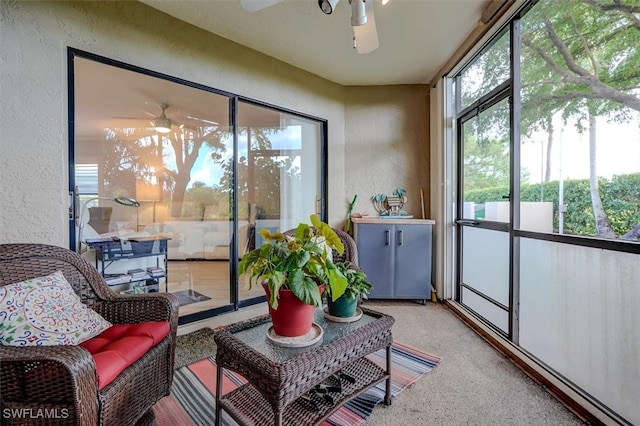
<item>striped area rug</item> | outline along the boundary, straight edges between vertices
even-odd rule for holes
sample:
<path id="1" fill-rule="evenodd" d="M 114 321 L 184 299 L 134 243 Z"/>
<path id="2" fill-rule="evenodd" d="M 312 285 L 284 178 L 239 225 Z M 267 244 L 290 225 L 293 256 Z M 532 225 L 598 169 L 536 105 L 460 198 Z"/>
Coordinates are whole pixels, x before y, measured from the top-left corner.
<path id="1" fill-rule="evenodd" d="M 215 414 L 215 394 L 216 366 L 213 358 L 206 358 L 175 370 L 171 395 L 158 402 L 154 408 L 157 426 L 208 426 L 214 424 Z M 395 341 L 392 346 L 392 394 L 395 398 L 410 385 L 437 366 L 441 358 Z M 385 390 L 385 380 L 346 404 L 334 413 L 324 424 L 328 426 L 353 426 L 362 425 L 371 414 L 376 405 L 383 401 Z M 226 369 L 222 392 L 226 393 L 247 382 L 243 377 Z M 385 350 L 380 350 L 367 357 L 385 369 L 386 364 Z M 237 425 L 223 410 L 223 424 L 230 426 Z"/>

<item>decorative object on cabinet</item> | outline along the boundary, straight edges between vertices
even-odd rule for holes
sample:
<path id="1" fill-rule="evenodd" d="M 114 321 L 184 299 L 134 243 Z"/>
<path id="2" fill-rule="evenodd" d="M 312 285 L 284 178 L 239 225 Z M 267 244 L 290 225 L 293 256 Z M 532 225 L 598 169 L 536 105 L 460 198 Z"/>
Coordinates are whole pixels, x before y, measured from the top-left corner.
<path id="1" fill-rule="evenodd" d="M 432 243 L 432 227 L 435 222 L 431 220 L 411 219 L 354 219 L 355 240 L 358 248 L 360 268 L 367 271 L 367 275 L 373 286 L 372 291 L 368 294 L 368 299 L 416 299 L 424 302 L 431 297 Z"/>
<path id="2" fill-rule="evenodd" d="M 394 190 L 393 196 L 388 196 L 384 194 L 376 194 L 371 197 L 374 207 L 381 217 L 398 218 L 396 217 L 412 218 L 412 216 L 408 216 L 408 213 L 401 208 L 407 203 L 406 191 L 403 187 L 399 187 Z"/>

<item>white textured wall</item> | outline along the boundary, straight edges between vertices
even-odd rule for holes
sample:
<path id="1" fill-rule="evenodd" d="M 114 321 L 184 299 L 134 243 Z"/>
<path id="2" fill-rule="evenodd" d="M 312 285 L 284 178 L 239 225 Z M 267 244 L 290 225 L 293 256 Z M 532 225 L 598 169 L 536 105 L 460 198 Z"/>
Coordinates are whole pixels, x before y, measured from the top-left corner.
<path id="1" fill-rule="evenodd" d="M 347 199 L 357 192 L 364 199 L 376 192 L 391 192 L 397 185 L 404 185 L 414 193 L 420 184 L 427 188 L 427 111 L 425 90 L 420 86 L 402 86 L 348 89 L 189 25 L 137 2 L 39 2 L 3 0 L 0 4 L 0 196 L 0 242 L 39 242 L 68 246 L 68 176 L 67 83 L 66 48 L 71 47 L 325 119 L 329 122 L 329 218 L 332 225 L 341 225 L 345 217 Z M 409 193 L 413 214 L 419 212 L 415 194 Z M 351 113 L 345 114 L 345 90 L 351 95 L 347 107 Z M 361 150 L 371 142 L 375 143 L 376 150 L 367 148 L 366 157 Z M 346 129 L 351 137 L 345 139 L 345 120 L 353 120 Z M 376 167 L 362 169 L 363 160 Z M 99 80 L 95 84 L 110 84 Z"/>
<path id="2" fill-rule="evenodd" d="M 348 87 L 345 93 L 345 136 L 346 142 L 345 197 L 343 201 L 345 218 L 348 204 L 356 193 L 358 197 L 354 212 L 368 211 L 372 216 L 377 214 L 370 200 L 371 196 L 381 193 L 391 195 L 396 188 L 402 186 L 407 190 L 407 203 L 404 208 L 417 219 L 421 217 L 419 189 L 423 188 L 425 196 L 425 208 L 426 218 L 430 217 L 429 185 L 430 181 L 429 160 L 429 108 L 428 87 L 424 85 L 406 85 L 400 86 Z"/>

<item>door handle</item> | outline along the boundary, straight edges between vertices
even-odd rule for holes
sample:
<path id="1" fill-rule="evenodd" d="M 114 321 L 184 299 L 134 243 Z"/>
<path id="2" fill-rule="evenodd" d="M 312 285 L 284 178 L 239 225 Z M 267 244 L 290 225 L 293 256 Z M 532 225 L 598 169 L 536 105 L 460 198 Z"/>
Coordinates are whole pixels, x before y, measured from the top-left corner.
<path id="1" fill-rule="evenodd" d="M 398 232 L 398 245 L 403 245 L 403 232 L 404 231 L 400 230 Z"/>
<path id="2" fill-rule="evenodd" d="M 510 194 L 506 194 L 508 195 L 504 195 L 500 198 L 507 200 L 510 200 Z"/>
<path id="3" fill-rule="evenodd" d="M 386 240 L 385 245 L 390 245 L 390 231 L 388 230 L 385 231 Z"/>
<path id="4" fill-rule="evenodd" d="M 460 219 L 462 220 L 457 220 L 456 223 L 460 225 L 477 226 L 481 223 L 478 221 L 466 219 Z"/>

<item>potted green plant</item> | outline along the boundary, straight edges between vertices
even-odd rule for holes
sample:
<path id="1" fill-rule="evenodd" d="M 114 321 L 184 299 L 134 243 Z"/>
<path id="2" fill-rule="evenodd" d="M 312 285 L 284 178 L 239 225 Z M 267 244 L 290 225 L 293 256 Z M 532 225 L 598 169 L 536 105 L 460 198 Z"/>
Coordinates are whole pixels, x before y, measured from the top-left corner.
<path id="1" fill-rule="evenodd" d="M 336 268 L 332 260 L 332 250 L 342 253 L 344 249 L 342 241 L 331 227 L 319 219 L 317 215 L 310 215 L 311 225 L 300 223 L 296 229 L 295 237 L 287 239 L 282 233 L 272 233 L 267 229 L 262 229 L 258 232 L 267 243 L 244 255 L 238 265 L 238 274 L 250 273 L 249 284 L 250 288 L 259 281 L 267 293 L 269 310 L 272 320 L 274 331 L 277 335 L 293 337 L 304 335 L 311 329 L 315 308 L 322 306 L 322 290 L 329 289 L 332 297 L 337 298 L 343 294 L 347 286 L 347 280 L 340 270 Z"/>
<path id="2" fill-rule="evenodd" d="M 350 262 L 339 262 L 334 265 L 344 275 L 347 280 L 347 286 L 343 294 L 337 298 L 331 297 L 327 297 L 327 310 L 328 314 L 334 317 L 346 318 L 355 317 L 359 299 L 366 299 L 373 286 L 367 279 L 366 275 L 362 270 L 355 266 Z"/>

